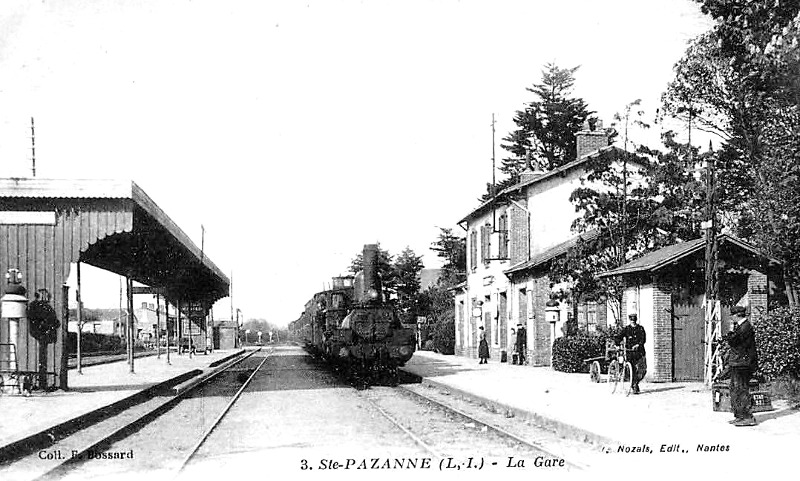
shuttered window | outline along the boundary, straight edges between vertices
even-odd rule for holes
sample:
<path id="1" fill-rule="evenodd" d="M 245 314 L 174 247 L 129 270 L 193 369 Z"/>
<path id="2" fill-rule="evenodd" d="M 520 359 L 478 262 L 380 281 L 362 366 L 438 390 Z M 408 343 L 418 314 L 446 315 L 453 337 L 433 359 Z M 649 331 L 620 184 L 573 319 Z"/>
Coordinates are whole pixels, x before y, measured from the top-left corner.
<path id="1" fill-rule="evenodd" d="M 490 246 L 491 226 L 487 224 L 481 227 L 481 259 L 484 264 L 488 265 L 490 257 Z"/>
<path id="2" fill-rule="evenodd" d="M 499 236 L 498 257 L 501 259 L 508 259 L 509 255 L 508 250 L 509 241 L 508 240 L 508 219 L 506 213 L 503 213 L 498 220 L 498 229 Z"/>
<path id="3" fill-rule="evenodd" d="M 477 268 L 477 232 L 474 230 L 470 232 L 469 245 L 470 243 L 470 269 L 474 272 Z"/>

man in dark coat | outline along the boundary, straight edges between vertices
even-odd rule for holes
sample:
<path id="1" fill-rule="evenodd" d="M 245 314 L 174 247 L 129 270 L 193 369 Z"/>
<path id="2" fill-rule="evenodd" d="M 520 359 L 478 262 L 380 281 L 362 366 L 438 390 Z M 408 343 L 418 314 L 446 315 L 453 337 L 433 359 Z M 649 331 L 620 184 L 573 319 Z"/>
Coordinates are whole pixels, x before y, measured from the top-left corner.
<path id="1" fill-rule="evenodd" d="M 626 349 L 628 349 L 627 359 L 632 365 L 632 391 L 635 395 L 640 393 L 639 383 L 644 376 L 646 372 L 645 350 L 644 345 L 646 341 L 646 334 L 644 328 L 638 324 L 638 316 L 635 314 L 629 314 L 629 325 L 625 326 L 622 330 L 616 337 L 617 344 L 626 339 Z"/>
<path id="2" fill-rule="evenodd" d="M 519 357 L 519 364 L 524 366 L 527 352 L 527 332 L 525 327 L 521 324 L 517 324 L 517 337 L 516 341 L 517 345 L 517 349 Z"/>
<path id="3" fill-rule="evenodd" d="M 730 369 L 730 386 L 731 404 L 735 418 L 730 422 L 737 426 L 753 426 L 757 424 L 752 412 L 752 400 L 749 389 L 749 381 L 757 366 L 757 358 L 754 329 L 747 316 L 745 307 L 741 306 L 731 307 L 732 321 L 737 323 L 732 331 L 724 337 L 730 347 L 728 358 L 728 365 Z"/>

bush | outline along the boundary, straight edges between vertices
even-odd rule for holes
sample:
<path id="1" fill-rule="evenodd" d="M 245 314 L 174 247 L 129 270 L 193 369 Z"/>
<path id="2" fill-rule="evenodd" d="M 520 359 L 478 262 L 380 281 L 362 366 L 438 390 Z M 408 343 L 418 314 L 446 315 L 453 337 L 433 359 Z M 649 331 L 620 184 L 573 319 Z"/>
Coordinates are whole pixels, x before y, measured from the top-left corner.
<path id="1" fill-rule="evenodd" d="M 553 369 L 558 371 L 572 373 L 578 372 L 589 373 L 589 365 L 583 360 L 591 358 L 605 355 L 605 351 L 606 339 L 616 336 L 620 330 L 615 325 L 607 329 L 601 329 L 594 333 L 587 333 L 580 331 L 574 335 L 561 337 L 556 339 L 553 346 Z"/>
<path id="2" fill-rule="evenodd" d="M 771 379 L 788 376 L 796 379 L 800 378 L 800 309 L 796 308 L 792 310 L 787 307 L 780 307 L 760 316 L 753 320 L 755 332 L 758 357 L 758 373 Z"/>
<path id="3" fill-rule="evenodd" d="M 119 352 L 124 351 L 124 347 L 122 340 L 119 336 L 90 333 L 83 333 L 81 337 L 81 349 L 82 353 L 106 352 Z M 69 331 L 68 336 L 67 349 L 69 354 L 73 354 L 77 353 L 77 333 Z"/>
<path id="4" fill-rule="evenodd" d="M 437 321 L 434 325 L 433 330 L 433 343 L 436 351 L 442 354 L 454 354 L 455 344 L 455 322 L 451 319 Z"/>
<path id="5" fill-rule="evenodd" d="M 585 359 L 604 355 L 605 351 L 605 337 L 598 335 L 589 335 L 580 333 L 574 336 L 566 336 L 557 338 L 553 345 L 553 369 L 558 371 L 571 373 L 578 372 L 588 372 L 588 365 L 582 361 Z"/>

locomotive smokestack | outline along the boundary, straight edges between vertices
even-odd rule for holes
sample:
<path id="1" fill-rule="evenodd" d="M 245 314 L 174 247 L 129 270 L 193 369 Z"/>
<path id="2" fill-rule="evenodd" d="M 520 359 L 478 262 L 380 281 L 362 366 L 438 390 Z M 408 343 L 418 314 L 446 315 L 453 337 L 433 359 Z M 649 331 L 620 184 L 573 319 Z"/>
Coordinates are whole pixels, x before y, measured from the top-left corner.
<path id="1" fill-rule="evenodd" d="M 380 301 L 382 292 L 380 278 L 378 272 L 378 262 L 379 256 L 378 245 L 374 244 L 368 244 L 364 246 L 363 255 L 363 262 L 364 288 L 367 295 L 367 300 L 375 300 Z"/>

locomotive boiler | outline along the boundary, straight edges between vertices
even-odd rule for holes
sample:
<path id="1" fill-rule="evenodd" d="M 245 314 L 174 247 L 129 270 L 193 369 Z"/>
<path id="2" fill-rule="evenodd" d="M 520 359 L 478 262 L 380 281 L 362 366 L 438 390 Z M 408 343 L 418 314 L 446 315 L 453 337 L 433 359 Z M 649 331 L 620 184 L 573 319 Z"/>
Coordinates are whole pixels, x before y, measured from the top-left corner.
<path id="1" fill-rule="evenodd" d="M 397 368 L 403 366 L 412 356 L 415 350 L 415 334 L 413 329 L 403 327 L 393 304 L 386 298 L 378 271 L 378 245 L 364 245 L 362 270 L 353 277 L 334 277 L 331 289 L 316 293 L 306 305 L 302 316 L 294 323 L 295 329 L 310 350 L 320 355 L 351 377 L 368 384 L 382 378 L 397 382 Z"/>

